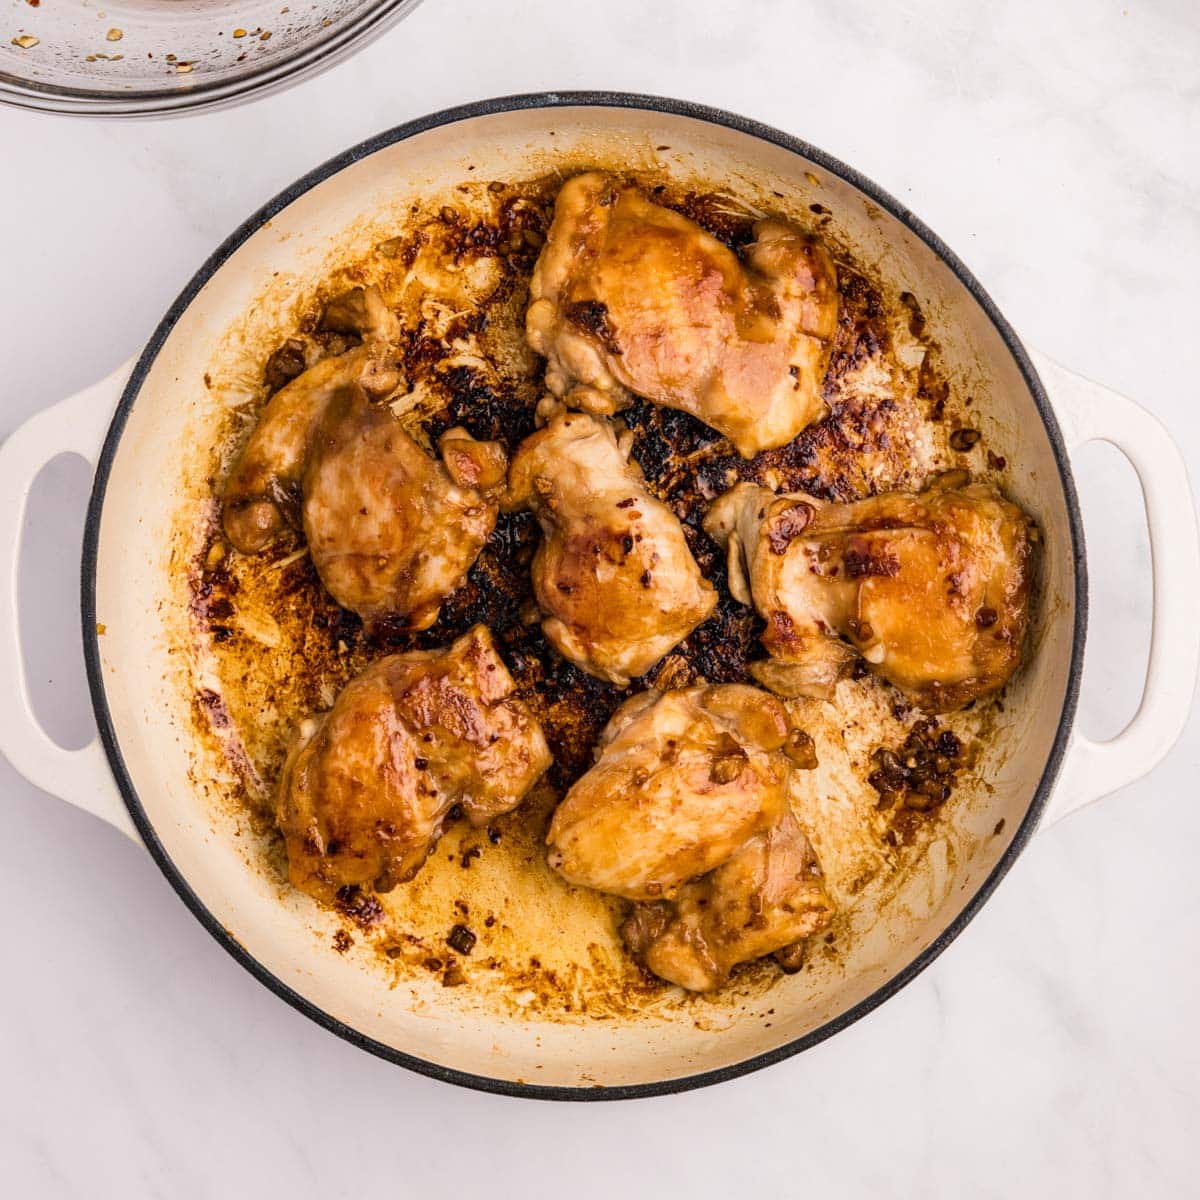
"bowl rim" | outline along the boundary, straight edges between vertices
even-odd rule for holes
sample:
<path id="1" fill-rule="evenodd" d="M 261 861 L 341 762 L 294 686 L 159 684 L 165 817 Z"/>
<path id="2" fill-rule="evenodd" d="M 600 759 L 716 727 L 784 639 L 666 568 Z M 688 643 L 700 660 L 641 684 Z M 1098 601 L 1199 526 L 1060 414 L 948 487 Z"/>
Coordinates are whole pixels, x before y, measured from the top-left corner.
<path id="1" fill-rule="evenodd" d="M 85 117 L 167 117 L 232 106 L 280 90 L 341 62 L 365 42 L 377 37 L 411 13 L 423 0 L 371 0 L 347 21 L 334 23 L 322 36 L 301 39 L 293 51 L 235 79 L 206 79 L 203 74 L 185 76 L 189 86 L 169 91 L 75 87 L 41 83 L 0 69 L 0 103 L 39 112 Z"/>
<path id="2" fill-rule="evenodd" d="M 760 122 L 713 107 L 645 94 L 604 91 L 564 91 L 513 95 L 478 101 L 438 111 L 383 131 L 336 155 L 285 188 L 244 221 L 205 261 L 165 314 L 140 355 L 116 409 L 97 466 L 85 523 L 81 581 L 82 628 L 89 688 L 101 738 L 113 775 L 134 823 L 153 859 L 191 912 L 226 951 L 266 987 L 317 1024 L 363 1050 L 428 1077 L 480 1091 L 522 1098 L 557 1100 L 622 1100 L 668 1095 L 734 1079 L 782 1061 L 816 1045 L 863 1018 L 909 983 L 950 946 L 982 908 L 1028 843 L 1045 808 L 1065 757 L 1077 706 L 1086 636 L 1088 603 L 1085 544 L 1080 509 L 1066 445 L 1041 381 L 1019 338 L 974 276 L 947 245 L 895 198 L 859 172 L 803 140 Z M 100 526 L 108 480 L 122 432 L 146 376 L 174 326 L 206 283 L 234 252 L 267 221 L 309 190 L 365 157 L 426 131 L 474 118 L 540 108 L 551 110 L 574 107 L 625 108 L 693 118 L 740 132 L 794 152 L 855 187 L 907 227 L 950 268 L 987 315 L 1013 357 L 1033 397 L 1049 439 L 1064 491 L 1073 566 L 1075 609 L 1066 689 L 1052 746 L 1025 815 L 995 867 L 959 913 L 919 955 L 860 1002 L 805 1035 L 727 1066 L 662 1080 L 609 1086 L 537 1085 L 452 1068 L 397 1049 L 364 1034 L 320 1008 L 267 969 L 225 929 L 195 893 L 158 838 L 126 768 L 105 691 L 96 621 L 96 584 Z"/>

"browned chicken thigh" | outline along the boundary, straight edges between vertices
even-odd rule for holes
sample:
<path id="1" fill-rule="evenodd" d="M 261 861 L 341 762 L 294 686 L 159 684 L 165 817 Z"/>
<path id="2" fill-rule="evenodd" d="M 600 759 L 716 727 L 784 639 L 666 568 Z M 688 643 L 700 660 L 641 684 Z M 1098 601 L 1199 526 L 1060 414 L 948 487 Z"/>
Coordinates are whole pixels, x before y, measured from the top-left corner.
<path id="1" fill-rule="evenodd" d="M 720 867 L 682 887 L 672 900 L 638 903 L 620 930 L 629 949 L 655 975 L 693 991 L 709 991 L 725 983 L 734 965 L 786 951 L 828 925 L 835 909 L 823 885 L 822 873 L 811 844 L 790 811 L 768 830 L 751 838 Z M 797 955 L 779 954 L 785 963 Z"/>
<path id="2" fill-rule="evenodd" d="M 323 321 L 343 331 L 360 334 L 361 344 L 341 354 L 316 361 L 272 396 L 228 476 L 223 493 L 223 521 L 227 537 L 235 548 L 250 555 L 267 549 L 289 526 L 299 527 L 301 483 L 311 441 L 331 399 L 356 387 L 371 398 L 381 398 L 393 392 L 401 379 L 394 358 L 394 345 L 399 335 L 399 324 L 375 287 L 356 289 L 330 302 Z"/>
<path id="3" fill-rule="evenodd" d="M 285 764 L 278 791 L 277 821 L 286 841 L 291 883 L 326 901 L 345 886 L 370 886 L 381 893 L 414 876 L 439 837 L 452 807 L 458 805 L 476 827 L 517 806 L 552 760 L 539 724 L 515 693 L 513 681 L 485 626 L 475 626 L 445 650 L 392 655 L 377 661 L 345 687 L 329 712 L 305 722 Z"/>
<path id="4" fill-rule="evenodd" d="M 702 576 L 689 549 L 680 523 L 670 509 L 650 494 L 636 465 L 628 460 L 609 421 L 586 413 L 558 412 L 545 427 L 527 438 L 514 456 L 505 503 L 508 508 L 532 507 L 544 532 L 532 566 L 535 597 L 544 617 L 542 628 L 547 638 L 563 655 L 589 673 L 622 686 L 651 668 L 710 614 L 716 603 L 716 592 Z"/>
<path id="5" fill-rule="evenodd" d="M 568 180 L 558 194 L 553 222 L 532 279 L 526 329 L 531 348 L 547 357 L 546 386 L 573 407 L 599 413 L 620 411 L 632 392 L 665 406 L 689 412 L 728 437 L 744 457 L 785 444 L 824 413 L 822 387 L 839 308 L 836 271 L 827 253 L 804 232 L 779 220 L 758 221 L 743 264 L 731 250 L 682 215 L 649 201 L 637 187 L 620 185 L 604 174 L 592 172 Z"/>
<path id="6" fill-rule="evenodd" d="M 387 406 L 370 402 L 394 390 L 400 376 L 390 364 L 391 345 L 397 335 L 396 321 L 374 288 L 358 289 L 330 304 L 339 328 L 358 321 L 364 343 L 340 355 L 318 361 L 273 396 L 230 474 L 224 497 L 224 528 L 232 545 L 246 554 L 265 551 L 289 525 L 303 527 L 317 572 L 335 601 L 371 622 L 391 615 L 417 631 L 435 622 L 443 598 L 462 583 L 494 526 L 507 462 L 500 444 L 475 442 L 463 429 L 450 430 L 439 439 L 440 463 L 419 447 Z"/>
<path id="7" fill-rule="evenodd" d="M 950 711 L 1002 687 L 1019 665 L 1028 617 L 1031 547 L 1030 519 L 991 487 L 979 483 L 955 489 L 935 485 L 920 494 L 891 493 L 848 504 L 827 503 L 799 494 L 783 496 L 744 482 L 717 500 L 705 521 L 706 530 L 729 550 L 731 591 L 742 603 L 753 603 L 768 625 L 762 641 L 772 658 L 750 667 L 756 678 L 781 695 L 830 697 L 835 684 L 857 656 L 929 712 Z"/>
<path id="8" fill-rule="evenodd" d="M 693 991 L 720 987 L 734 965 L 790 948 L 828 923 L 834 908 L 823 887 L 816 855 L 788 805 L 794 767 L 810 768 L 815 761 L 808 736 L 792 728 L 784 704 L 758 687 L 720 685 L 637 695 L 620 707 L 601 737 L 598 762 L 571 788 L 555 813 L 547 838 L 550 864 L 569 881 L 637 901 L 621 931 L 630 949 L 656 975 Z"/>
<path id="9" fill-rule="evenodd" d="M 760 689 L 741 684 L 638 693 L 617 710 L 600 739 L 598 761 L 568 792 L 556 811 L 547 836 L 550 864 L 569 881 L 632 899 L 651 899 L 674 896 L 682 884 L 719 866 L 750 838 L 774 825 L 786 811 L 790 763 L 784 751 L 791 733 L 784 705 Z"/>
<path id="10" fill-rule="evenodd" d="M 360 392 L 351 391 L 330 403 L 315 436 L 303 480 L 303 525 L 313 562 L 326 588 L 338 603 L 359 613 L 369 623 L 389 614 L 401 616 L 408 627 L 419 631 L 434 623 L 444 597 L 460 585 L 494 528 L 505 477 L 506 458 L 498 443 L 477 443 L 462 429 L 449 430 L 438 442 L 444 462 L 435 461 L 403 430 L 389 408 L 371 405 Z"/>

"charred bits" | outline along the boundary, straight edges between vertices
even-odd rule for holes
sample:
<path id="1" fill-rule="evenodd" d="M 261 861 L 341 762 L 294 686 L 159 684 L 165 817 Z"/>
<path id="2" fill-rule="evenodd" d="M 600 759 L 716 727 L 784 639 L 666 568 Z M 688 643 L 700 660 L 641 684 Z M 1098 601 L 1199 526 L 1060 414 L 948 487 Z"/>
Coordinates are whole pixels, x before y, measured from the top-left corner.
<path id="1" fill-rule="evenodd" d="M 464 955 L 470 955 L 477 942 L 477 935 L 464 925 L 455 923 L 446 939 L 446 944 L 458 953 Z"/>
<path id="2" fill-rule="evenodd" d="M 336 908 L 362 928 L 367 929 L 379 924 L 383 920 L 384 913 L 381 905 L 373 894 L 356 885 L 348 885 L 339 889 L 336 895 Z"/>

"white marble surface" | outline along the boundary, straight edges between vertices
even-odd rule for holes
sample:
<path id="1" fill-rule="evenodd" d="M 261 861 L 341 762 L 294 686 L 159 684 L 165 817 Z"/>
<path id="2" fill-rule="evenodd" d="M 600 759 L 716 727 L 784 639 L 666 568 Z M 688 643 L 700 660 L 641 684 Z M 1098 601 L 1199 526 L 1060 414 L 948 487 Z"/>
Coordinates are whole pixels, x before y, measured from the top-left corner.
<path id="1" fill-rule="evenodd" d="M 724 1196 L 747 1184 L 836 1196 L 1187 1196 L 1200 1189 L 1192 1152 L 1200 1111 L 1200 964 L 1197 960 L 1200 721 L 1194 714 L 1183 741 L 1151 776 L 1038 838 L 972 927 L 926 974 L 872 1016 L 800 1058 L 734 1083 L 672 1098 L 605 1106 L 540 1105 L 454 1090 L 371 1058 L 316 1028 L 245 974 L 188 915 L 148 857 L 110 829 L 36 791 L 0 762 L 6 838 L 0 841 L 0 925 L 9 958 L 0 993 L 0 1148 L 8 1196 L 147 1196 L 491 1194 Z M 640 90 L 703 100 L 772 122 L 851 162 L 907 203 L 964 257 L 1029 343 L 1145 402 L 1169 424 L 1200 480 L 1196 268 L 1200 260 L 1200 14 L 1192 0 L 1025 2 L 618 0 L 587 6 L 544 0 L 428 0 L 412 19 L 350 62 L 290 92 L 229 112 L 158 124 L 90 124 L 1 111 L 0 273 L 0 434 L 133 353 L 207 252 L 254 207 L 305 170 L 370 133 L 433 109 L 492 94 L 581 87 Z M 1113 453 L 1091 449 L 1079 465 L 1093 549 L 1095 623 L 1082 713 L 1089 732 L 1113 733 L 1135 706 L 1147 625 L 1146 547 L 1130 475 Z M 75 622 L 75 552 L 86 480 L 61 464 L 41 489 L 31 522 L 29 649 L 53 730 L 80 743 L 89 730 Z"/>

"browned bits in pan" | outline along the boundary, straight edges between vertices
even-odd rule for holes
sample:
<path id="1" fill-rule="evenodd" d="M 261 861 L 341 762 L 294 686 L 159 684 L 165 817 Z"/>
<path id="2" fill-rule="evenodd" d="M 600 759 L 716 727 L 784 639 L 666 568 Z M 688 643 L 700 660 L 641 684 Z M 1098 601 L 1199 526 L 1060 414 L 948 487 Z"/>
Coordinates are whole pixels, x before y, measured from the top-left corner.
<path id="1" fill-rule="evenodd" d="M 960 739 L 953 731 L 941 729 L 936 718 L 918 720 L 898 751 L 881 746 L 872 753 L 873 768 L 867 780 L 879 794 L 878 808 L 889 809 L 898 804 L 909 810 L 928 813 L 949 799 L 958 771 L 966 765 L 967 757 Z"/>
<path id="2" fill-rule="evenodd" d="M 465 926 L 461 924 L 455 924 L 445 942 L 459 954 L 470 955 L 477 941 L 477 935 Z"/>
<path id="3" fill-rule="evenodd" d="M 803 969 L 807 956 L 807 941 L 800 941 L 777 952 L 772 956 L 775 962 L 785 974 L 796 974 Z"/>
<path id="4" fill-rule="evenodd" d="M 725 556 L 703 531 L 701 521 L 715 497 L 742 479 L 835 501 L 859 499 L 904 480 L 913 456 L 902 435 L 906 419 L 946 421 L 933 435 L 942 448 L 957 408 L 931 354 L 901 396 L 861 388 L 858 375 L 891 360 L 893 330 L 922 324 L 915 301 L 890 314 L 877 283 L 839 259 L 840 317 L 823 393 L 830 415 L 785 446 L 744 461 L 724 438 L 692 416 L 636 400 L 622 415 L 650 490 L 679 516 L 693 556 L 720 596 L 713 615 L 627 692 L 595 679 L 555 655 L 541 631 L 529 573 L 541 536 L 531 513 L 503 514 L 463 586 L 446 600 L 436 625 L 420 634 L 386 620 L 369 629 L 325 594 L 299 534 L 252 571 L 216 537 L 208 537 L 193 565 L 192 606 L 198 625 L 205 630 L 227 695 L 262 664 L 262 651 L 237 624 L 242 605 L 267 607 L 281 622 L 292 668 L 255 699 L 286 714 L 277 731 L 249 730 L 248 749 L 267 799 L 246 791 L 244 802 L 270 828 L 270 793 L 291 731 L 302 716 L 326 710 L 343 685 L 382 653 L 445 646 L 477 621 L 488 625 L 519 689 L 543 725 L 555 760 L 542 794 L 508 817 L 446 845 L 427 871 L 452 874 L 454 893 L 472 900 L 470 922 L 489 930 L 485 956 L 466 913 L 449 901 L 418 925 L 356 888 L 336 899 L 349 928 L 363 928 L 395 970 L 428 970 L 448 988 L 499 974 L 510 991 L 526 986 L 561 1012 L 580 1005 L 578 981 L 552 979 L 553 968 L 502 944 L 512 933 L 512 914 L 479 892 L 507 862 L 541 863 L 545 825 L 558 798 L 593 762 L 596 742 L 616 707 L 634 690 L 748 681 L 747 664 L 762 657 L 763 620 L 729 594 Z M 480 440 L 498 439 L 511 451 L 535 428 L 534 410 L 542 395 L 541 364 L 524 349 L 523 323 L 529 275 L 543 244 L 559 179 L 528 182 L 482 181 L 444 206 L 439 198 L 383 231 L 370 255 L 344 268 L 353 285 L 378 280 L 405 323 L 398 354 L 403 377 L 424 389 L 411 426 L 428 443 L 458 424 Z M 892 748 L 881 747 L 867 769 L 898 842 L 906 836 L 903 820 L 925 823 L 944 801 L 968 758 L 933 725 Z M 491 291 L 438 326 L 387 291 L 435 249 L 455 271 L 487 265 Z M 254 365 L 270 394 L 304 371 L 310 356 L 342 353 L 357 341 L 314 303 L 292 332 Z M 728 195 L 680 194 L 662 187 L 655 196 L 693 217 L 734 250 L 747 245 L 757 216 Z M 216 694 L 196 707 L 206 727 L 251 724 L 252 704 L 234 716 Z M 797 729 L 783 749 L 798 772 L 818 767 L 817 745 L 806 731 Z M 637 1006 L 662 985 L 639 975 L 620 985 Z M 891 563 L 865 555 L 850 562 L 852 572 L 887 574 Z M 581 309 L 575 317 L 588 328 L 606 327 L 607 313 Z M 800 969 L 803 950 L 795 947 L 779 955 L 783 969 Z M 255 413 L 243 410 L 230 430 L 231 446 Z M 742 765 L 733 757 L 713 768 L 736 779 Z M 481 364 L 455 348 L 479 347 Z M 620 351 L 619 330 L 608 330 L 611 350 Z M 337 295 L 339 280 L 332 280 L 323 297 Z M 898 720 L 912 719 L 900 700 Z"/>
<path id="5" fill-rule="evenodd" d="M 381 905 L 374 895 L 356 886 L 349 886 L 339 889 L 336 899 L 336 908 L 350 918 L 364 930 L 381 923 L 384 914 Z"/>
<path id="6" fill-rule="evenodd" d="M 919 338 L 925 331 L 926 319 L 915 296 L 910 291 L 902 291 L 899 296 L 900 301 L 909 312 L 909 330 L 912 335 Z"/>

